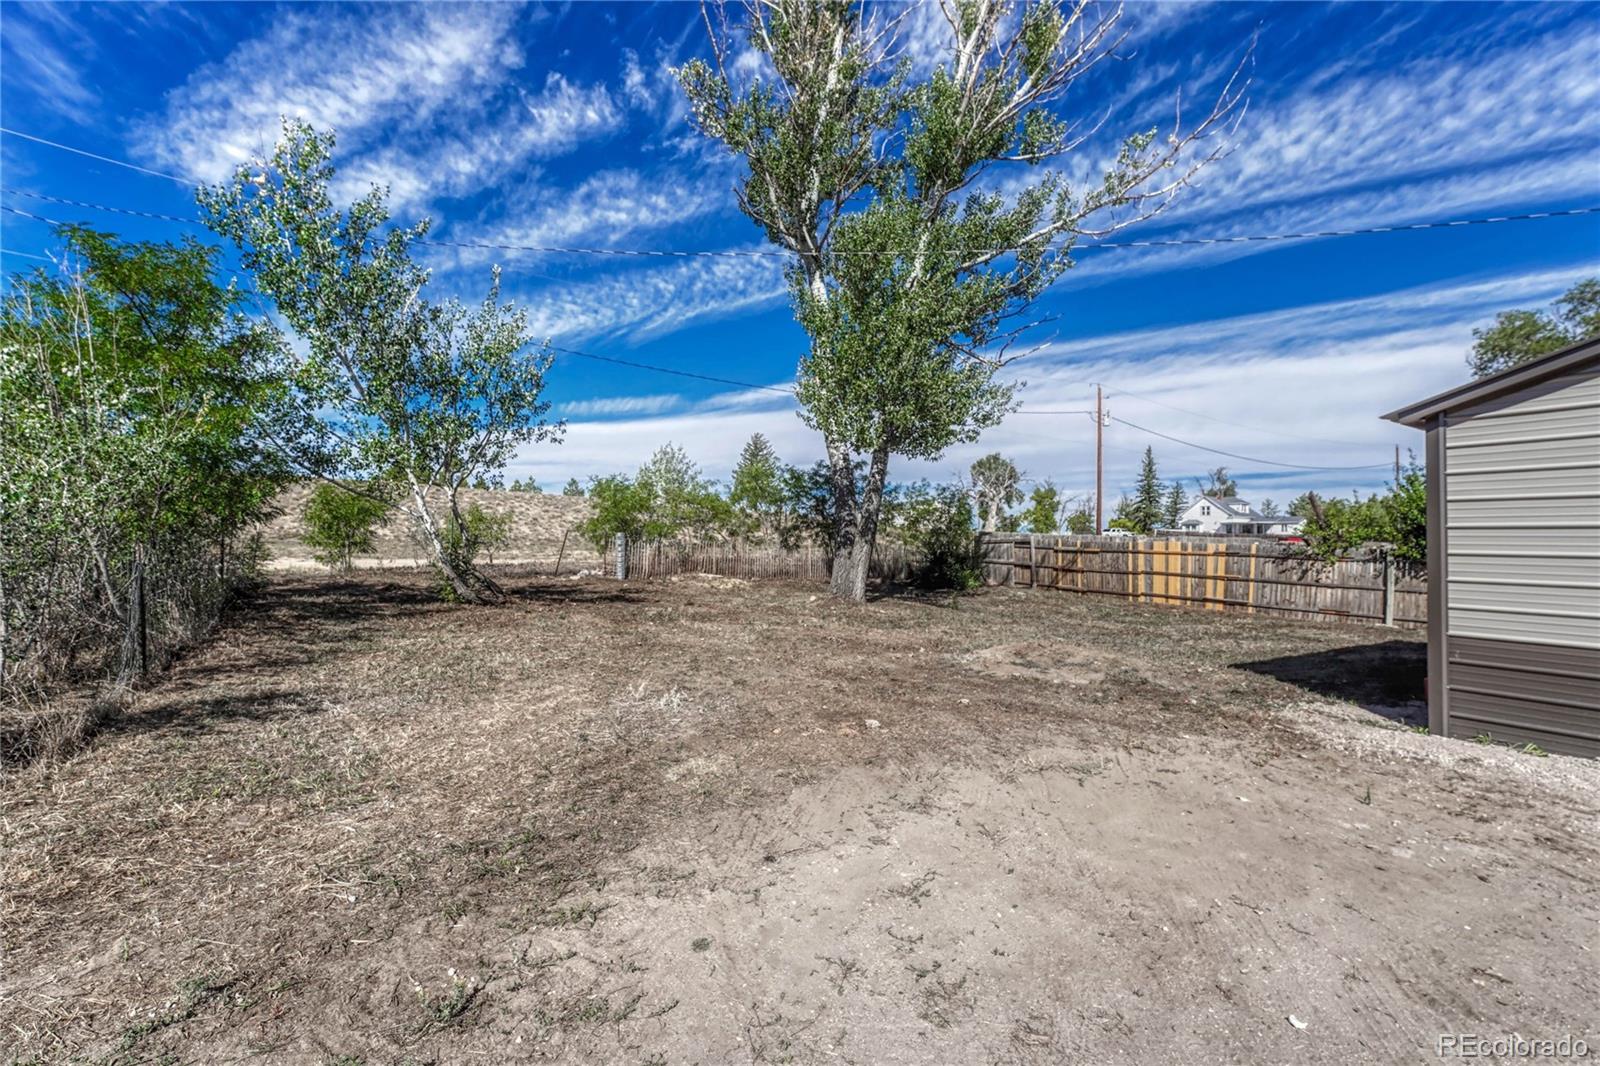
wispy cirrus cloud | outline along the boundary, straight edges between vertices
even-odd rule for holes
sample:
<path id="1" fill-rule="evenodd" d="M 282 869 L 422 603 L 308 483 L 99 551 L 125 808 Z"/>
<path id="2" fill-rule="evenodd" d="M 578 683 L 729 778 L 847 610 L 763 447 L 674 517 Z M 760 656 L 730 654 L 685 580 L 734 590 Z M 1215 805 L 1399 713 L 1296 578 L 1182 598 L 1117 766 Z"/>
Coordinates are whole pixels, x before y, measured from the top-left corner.
<path id="1" fill-rule="evenodd" d="M 676 393 L 639 396 L 602 397 L 564 403 L 559 406 L 559 414 L 568 417 L 584 417 L 618 415 L 635 415 L 658 414 L 681 405 L 684 399 Z"/>
<path id="2" fill-rule="evenodd" d="M 351 199 L 375 184 L 387 186 L 394 209 L 416 211 L 435 198 L 472 195 L 541 160 L 569 153 L 588 139 L 613 134 L 625 126 L 624 110 L 604 84 L 582 84 L 552 69 L 533 88 L 517 82 L 525 57 L 517 38 L 519 10 L 511 5 L 461 5 L 306 12 L 290 9 L 275 17 L 264 32 L 237 45 L 225 60 L 201 67 L 167 97 L 164 109 L 136 125 L 131 138 L 141 155 L 159 165 L 203 181 L 221 180 L 237 165 L 267 153 L 276 139 L 284 115 L 339 134 L 341 173 L 336 195 Z"/>
<path id="3" fill-rule="evenodd" d="M 333 129 L 358 144 L 377 130 L 432 116 L 442 107 L 478 98 L 497 90 L 503 77 L 523 63 L 522 52 L 509 33 L 516 11 L 509 6 L 385 8 L 359 13 L 340 10 L 284 11 L 259 36 L 240 42 L 226 59 L 200 67 L 168 94 L 163 111 L 135 126 L 132 140 L 148 160 L 199 180 L 216 181 L 275 142 L 281 115 L 301 118 L 320 128 Z"/>
<path id="4" fill-rule="evenodd" d="M 1251 498 L 1272 497 L 1282 504 L 1305 490 L 1336 494 L 1379 488 L 1390 476 L 1394 448 L 1419 448 L 1420 435 L 1381 420 L 1382 413 L 1464 381 L 1472 328 L 1492 317 L 1492 308 L 1540 305 L 1584 275 L 1582 265 L 1220 319 L 1167 328 L 1127 331 L 1053 345 L 1019 365 L 1023 408 L 1052 414 L 1013 414 L 974 443 L 953 448 L 937 460 L 893 462 L 894 480 L 957 478 L 979 456 L 998 450 L 1015 460 L 1033 480 L 1051 479 L 1070 495 L 1093 488 L 1093 420 L 1078 412 L 1092 406 L 1094 381 L 1104 385 L 1111 414 L 1168 436 L 1290 467 L 1233 459 L 1156 437 L 1116 421 L 1106 432 L 1107 494 L 1112 499 L 1133 484 L 1145 446 L 1153 447 L 1163 476 L 1185 482 L 1220 464 L 1231 468 Z M 727 477 L 750 433 L 764 432 L 787 461 L 805 465 L 821 457 L 821 439 L 794 417 L 794 397 L 762 389 L 696 401 L 667 415 L 572 423 L 562 448 L 529 447 L 514 465 L 520 472 L 565 477 L 636 468 L 664 439 L 679 442 L 714 477 Z M 1365 470 L 1305 470 L 1292 467 L 1373 467 Z"/>
<path id="5" fill-rule="evenodd" d="M 75 58 L 81 55 L 90 42 L 55 5 L 9 5 L 0 28 L 0 53 L 5 59 L 0 65 L 0 84 L 5 84 L 7 98 L 35 100 L 41 107 L 77 124 L 91 120 L 100 96 Z"/>
<path id="6" fill-rule="evenodd" d="M 1491 60 L 1473 51 L 1429 56 L 1377 68 L 1347 69 L 1336 80 L 1315 75 L 1274 97 L 1261 87 L 1226 156 L 1208 167 L 1159 219 L 1119 234 L 1119 239 L 1220 236 L 1244 233 L 1294 232 L 1392 225 L 1536 203 L 1595 201 L 1600 197 L 1600 80 L 1594 76 L 1594 57 L 1600 53 L 1600 29 L 1592 26 L 1537 34 L 1522 44 L 1505 48 Z M 1132 252 L 1095 260 L 1098 277 L 1194 265 L 1254 254 L 1273 244 L 1180 247 Z M 1116 124 L 1133 130 L 1170 118 L 1175 76 L 1166 70 Z M 1097 183 L 1099 170 L 1088 156 L 1067 169 L 1077 187 Z M 1111 147 L 1101 144 L 1097 156 L 1109 158 Z"/>
<path id="7" fill-rule="evenodd" d="M 712 214 L 730 211 L 730 198 L 724 183 L 671 170 L 646 175 L 636 170 L 610 170 L 593 173 L 572 188 L 546 187 L 536 183 L 494 222 L 453 226 L 449 239 L 472 244 L 531 247 L 567 246 L 586 243 L 615 248 L 625 247 L 628 239 L 642 234 L 657 233 Z M 455 265 L 468 266 L 505 258 L 503 250 L 486 248 L 455 248 Z"/>
<path id="8" fill-rule="evenodd" d="M 787 291 L 780 256 L 721 258 L 702 257 L 673 262 L 670 266 L 623 270 L 590 280 L 548 288 L 519 299 L 529 310 L 529 329 L 537 337 L 567 338 L 622 336 L 635 341 L 667 333 L 691 324 L 768 306 L 783 298 Z"/>

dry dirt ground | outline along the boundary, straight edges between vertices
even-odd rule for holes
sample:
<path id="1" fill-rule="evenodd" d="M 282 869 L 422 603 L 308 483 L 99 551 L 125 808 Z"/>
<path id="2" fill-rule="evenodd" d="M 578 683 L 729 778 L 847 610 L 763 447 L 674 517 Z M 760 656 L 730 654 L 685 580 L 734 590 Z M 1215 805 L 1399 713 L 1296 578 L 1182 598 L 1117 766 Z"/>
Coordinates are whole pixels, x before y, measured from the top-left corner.
<path id="1" fill-rule="evenodd" d="M 647 585 L 514 579 L 511 606 L 472 610 L 430 602 L 422 578 L 372 573 L 351 581 L 283 580 L 235 612 L 217 639 L 179 663 L 73 759 L 14 771 L 4 786 L 4 1050 L 14 1061 L 361 1063 L 435 1062 L 706 1063 L 1412 1062 L 1432 1060 L 1438 1033 L 1585 1038 L 1597 1048 L 1600 766 L 1413 733 L 1423 654 L 1415 635 L 998 589 L 959 599 L 892 595 L 851 610 L 800 586 L 689 579 Z"/>

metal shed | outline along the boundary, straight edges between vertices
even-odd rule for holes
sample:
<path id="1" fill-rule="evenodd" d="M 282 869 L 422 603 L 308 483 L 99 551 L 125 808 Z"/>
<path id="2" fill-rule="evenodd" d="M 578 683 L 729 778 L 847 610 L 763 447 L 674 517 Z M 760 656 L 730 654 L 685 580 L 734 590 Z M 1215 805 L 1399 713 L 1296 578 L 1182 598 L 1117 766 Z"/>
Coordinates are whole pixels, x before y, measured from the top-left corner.
<path id="1" fill-rule="evenodd" d="M 1429 616 L 1428 700 L 1430 728 L 1434 734 L 1538 745 L 1547 751 L 1600 757 L 1600 339 L 1593 339 L 1384 415 L 1385 419 L 1426 431 Z"/>

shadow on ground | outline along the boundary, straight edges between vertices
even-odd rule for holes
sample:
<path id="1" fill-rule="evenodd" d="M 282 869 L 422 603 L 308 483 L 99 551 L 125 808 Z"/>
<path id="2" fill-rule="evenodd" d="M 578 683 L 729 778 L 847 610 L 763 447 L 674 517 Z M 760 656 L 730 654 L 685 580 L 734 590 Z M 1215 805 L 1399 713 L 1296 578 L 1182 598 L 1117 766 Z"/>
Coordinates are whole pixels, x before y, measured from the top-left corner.
<path id="1" fill-rule="evenodd" d="M 282 689 L 269 691 L 255 691 L 232 696 L 192 699 L 173 699 L 107 718 L 97 731 L 103 735 L 144 733 L 158 731 L 170 731 L 191 736 L 199 735 L 225 723 L 243 721 L 266 721 L 321 712 L 324 708 L 321 703 L 297 691 Z"/>
<path id="2" fill-rule="evenodd" d="M 1415 725 L 1426 725 L 1425 687 L 1427 644 L 1412 640 L 1393 640 L 1374 644 L 1364 644 L 1262 660 L 1232 663 L 1233 668 L 1271 677 L 1321 696 L 1356 703 L 1366 710 L 1398 722 Z"/>

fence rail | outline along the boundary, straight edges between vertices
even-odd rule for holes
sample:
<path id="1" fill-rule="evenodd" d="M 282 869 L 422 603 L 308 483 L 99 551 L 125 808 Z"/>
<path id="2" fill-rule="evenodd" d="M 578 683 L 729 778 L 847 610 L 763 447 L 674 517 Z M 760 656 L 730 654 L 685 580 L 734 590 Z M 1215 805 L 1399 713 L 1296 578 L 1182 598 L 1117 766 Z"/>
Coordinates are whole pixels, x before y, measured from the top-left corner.
<path id="1" fill-rule="evenodd" d="M 819 547 L 806 546 L 791 551 L 772 546 L 742 546 L 735 544 L 681 544 L 673 542 L 628 544 L 626 552 L 627 576 L 631 579 L 646 579 L 685 573 L 701 573 L 749 579 L 788 579 L 808 581 L 827 581 L 831 571 L 831 556 Z M 878 580 L 905 581 L 919 558 L 913 550 L 899 545 L 879 545 L 874 554 L 868 576 Z M 607 557 L 607 571 L 614 565 L 614 557 Z"/>
<path id="2" fill-rule="evenodd" d="M 1263 540 L 1148 537 L 982 534 L 979 543 L 986 583 L 1115 596 L 1136 601 L 1269 614 L 1274 616 L 1417 627 L 1426 625 L 1426 576 L 1377 552 L 1324 563 L 1308 558 L 1291 546 Z"/>

